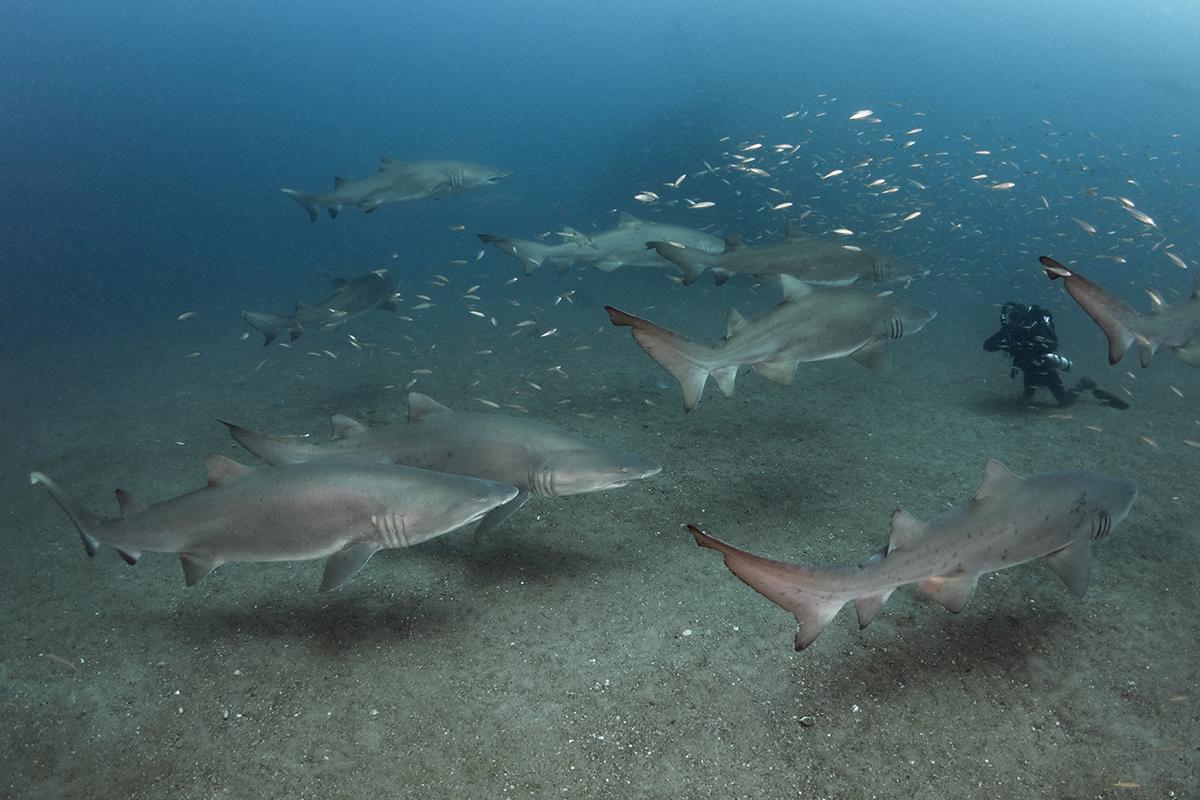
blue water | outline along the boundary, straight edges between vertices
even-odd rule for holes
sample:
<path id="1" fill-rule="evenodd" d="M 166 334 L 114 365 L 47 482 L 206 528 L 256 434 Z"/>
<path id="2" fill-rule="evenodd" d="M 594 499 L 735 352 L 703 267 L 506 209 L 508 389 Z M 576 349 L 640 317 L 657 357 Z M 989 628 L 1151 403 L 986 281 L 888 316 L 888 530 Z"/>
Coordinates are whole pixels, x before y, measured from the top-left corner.
<path id="1" fill-rule="evenodd" d="M 2 332 L 8 337 L 64 337 L 79 329 L 130 329 L 182 308 L 229 308 L 246 295 L 269 296 L 271 287 L 322 268 L 362 269 L 399 253 L 411 269 L 475 253 L 469 242 L 442 233 L 448 224 L 525 236 L 566 225 L 607 224 L 611 208 L 633 208 L 632 193 L 699 169 L 698 157 L 723 164 L 719 141 L 791 140 L 782 113 L 818 107 L 817 94 L 835 97 L 827 123 L 858 108 L 876 108 L 889 133 L 899 135 L 911 109 L 928 112 L 921 148 L 928 153 L 968 132 L 978 144 L 1015 146 L 1014 162 L 1043 172 L 1019 187 L 1029 199 L 1096 186 L 1112 195 L 1126 176 L 1139 179 L 1136 201 L 1156 216 L 1166 237 L 1195 252 L 1200 108 L 1200 10 L 1193 3 L 1009 3 L 966 11 L 958 3 L 620 2 L 363 3 L 346 10 L 324 2 L 274 3 L 9 3 L 0 33 L 0 175 L 0 258 L 6 282 Z M 509 167 L 515 175 L 493 195 L 385 207 L 369 218 L 352 211 L 313 226 L 278 188 L 325 189 L 333 175 L 364 176 L 384 152 L 401 159 L 458 158 Z M 892 246 L 983 276 L 1016 263 L 1014 244 L 1040 232 L 1024 212 L 934 181 L 924 196 L 947 221 L 964 217 L 985 231 L 971 239 L 954 239 L 934 222 Z M 726 195 L 704 223 L 752 236 L 769 227 L 749 199 Z M 827 124 L 803 151 L 834 159 L 855 133 Z M 861 181 L 844 191 L 824 194 L 822 212 L 859 208 Z M 1034 155 L 1049 148 L 1071 162 L 1055 165 Z M 691 224 L 697 217 L 667 209 L 664 218 Z M 806 185 L 791 182 L 799 194 L 819 188 L 805 169 Z M 1048 140 L 1044 117 L 1066 138 Z M 1160 257 L 1166 281 L 1182 281 Z"/>

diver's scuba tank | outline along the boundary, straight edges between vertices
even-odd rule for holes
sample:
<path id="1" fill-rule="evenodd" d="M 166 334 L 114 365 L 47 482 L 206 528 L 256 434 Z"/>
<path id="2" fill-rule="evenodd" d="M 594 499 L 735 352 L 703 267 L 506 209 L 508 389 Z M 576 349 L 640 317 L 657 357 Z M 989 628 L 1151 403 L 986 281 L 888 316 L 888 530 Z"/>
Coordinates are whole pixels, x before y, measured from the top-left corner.
<path id="1" fill-rule="evenodd" d="M 1048 366 L 1064 371 L 1069 371 L 1072 365 L 1072 361 L 1068 358 L 1058 353 L 1047 353 L 1042 358 L 1043 363 Z"/>

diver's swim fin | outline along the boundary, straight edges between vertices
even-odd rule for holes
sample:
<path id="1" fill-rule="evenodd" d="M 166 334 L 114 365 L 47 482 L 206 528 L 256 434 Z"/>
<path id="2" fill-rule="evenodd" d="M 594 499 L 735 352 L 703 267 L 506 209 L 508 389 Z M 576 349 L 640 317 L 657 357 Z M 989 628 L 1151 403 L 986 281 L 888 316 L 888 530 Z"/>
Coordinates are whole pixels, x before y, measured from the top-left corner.
<path id="1" fill-rule="evenodd" d="M 1102 404 L 1119 409 L 1128 409 L 1129 403 L 1114 395 L 1098 388 L 1095 388 L 1090 390 L 1094 397 Z"/>

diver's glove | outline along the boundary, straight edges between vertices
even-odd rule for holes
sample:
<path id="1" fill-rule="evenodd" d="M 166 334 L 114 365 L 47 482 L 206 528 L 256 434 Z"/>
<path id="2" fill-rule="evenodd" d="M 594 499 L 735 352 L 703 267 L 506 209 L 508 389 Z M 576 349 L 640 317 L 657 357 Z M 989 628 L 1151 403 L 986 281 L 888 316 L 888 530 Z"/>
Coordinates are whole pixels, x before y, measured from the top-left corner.
<path id="1" fill-rule="evenodd" d="M 1069 371 L 1072 365 L 1072 361 L 1068 358 L 1058 353 L 1047 353 L 1042 358 L 1042 363 L 1048 366 L 1064 371 Z"/>

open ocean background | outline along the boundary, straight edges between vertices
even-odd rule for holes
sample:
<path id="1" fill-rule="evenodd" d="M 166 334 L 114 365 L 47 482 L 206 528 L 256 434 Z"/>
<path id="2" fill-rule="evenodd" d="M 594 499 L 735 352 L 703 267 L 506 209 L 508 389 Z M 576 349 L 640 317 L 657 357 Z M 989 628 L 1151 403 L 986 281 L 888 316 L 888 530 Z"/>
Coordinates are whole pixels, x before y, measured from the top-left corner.
<path id="1" fill-rule="evenodd" d="M 0 167 L 7 187 L 0 195 L 0 259 L 6 278 L 0 329 L 8 342 L 130 330 L 186 308 L 230 314 L 247 296 L 268 304 L 276 291 L 289 299 L 315 270 L 375 266 L 399 252 L 404 271 L 422 270 L 477 249 L 443 232 L 461 216 L 491 232 L 527 236 L 567 224 L 608 226 L 612 208 L 633 209 L 632 193 L 721 160 L 723 135 L 738 143 L 762 135 L 793 141 L 782 113 L 814 106 L 818 92 L 839 99 L 801 157 L 846 144 L 845 111 L 875 107 L 893 134 L 912 109 L 927 112 L 921 146 L 947 150 L 962 132 L 987 145 L 1012 144 L 1022 169 L 1042 168 L 1028 199 L 1100 185 L 1111 195 L 1125 174 L 1144 182 L 1135 198 L 1181 246 L 1195 242 L 1200 118 L 1200 8 L 1187 2 L 1018 2 L 976 7 L 950 2 L 852 2 L 358 3 L 339 8 L 318 2 L 38 3 L 17 1 L 8 4 L 0 34 Z M 387 206 L 368 218 L 352 210 L 312 227 L 278 187 L 327 188 L 333 174 L 365 177 L 383 153 L 402 159 L 459 158 L 511 168 L 515 174 L 498 189 L 436 203 Z M 981 283 L 1019 261 L 1015 244 L 1035 231 L 1028 217 L 954 184 L 931 184 L 923 198 L 939 216 L 895 248 L 946 260 Z M 753 236 L 773 220 L 754 216 L 754 204 L 727 195 L 706 215 L 676 211 L 665 218 Z M 1043 117 L 1070 138 L 1052 143 L 1068 165 L 1039 164 L 1035 153 L 1051 147 Z M 820 211 L 854 210 L 861 191 L 824 192 Z M 964 217 L 984 231 L 975 237 L 950 237 L 939 224 Z M 815 171 L 807 170 L 786 188 L 815 194 Z M 974 170 L 959 156 L 953 169 Z"/>

